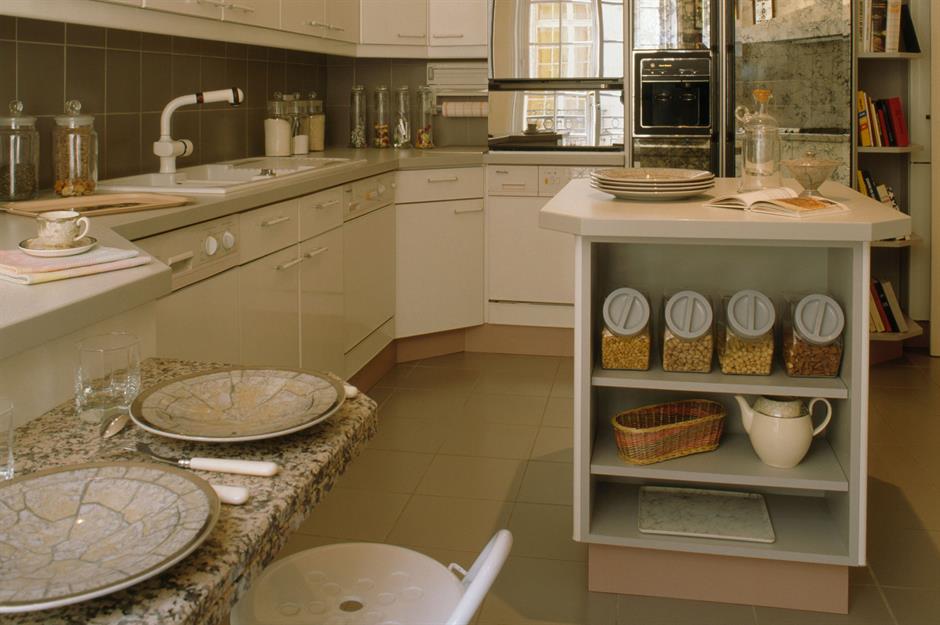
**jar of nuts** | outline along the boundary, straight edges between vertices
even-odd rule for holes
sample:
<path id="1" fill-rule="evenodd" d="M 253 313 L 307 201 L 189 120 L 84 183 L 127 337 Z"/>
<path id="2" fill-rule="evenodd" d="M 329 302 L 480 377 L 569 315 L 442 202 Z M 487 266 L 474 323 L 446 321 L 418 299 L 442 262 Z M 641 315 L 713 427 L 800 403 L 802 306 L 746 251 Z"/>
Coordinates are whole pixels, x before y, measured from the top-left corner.
<path id="1" fill-rule="evenodd" d="M 685 290 L 668 297 L 664 309 L 663 351 L 662 356 L 663 370 L 673 372 L 710 372 L 712 364 L 713 342 L 713 311 L 710 301 L 703 295 L 695 291 Z"/>
<path id="2" fill-rule="evenodd" d="M 53 130 L 54 189 L 57 194 L 63 197 L 89 195 L 95 191 L 98 178 L 98 145 L 93 116 L 81 113 L 81 103 L 77 100 L 69 100 L 65 106 L 65 115 L 55 117 L 56 125 Z"/>
<path id="3" fill-rule="evenodd" d="M 749 289 L 739 291 L 730 297 L 722 297 L 722 318 L 718 325 L 717 338 L 717 351 L 722 373 L 729 374 L 762 375 L 770 375 L 773 365 L 775 309 L 771 299 L 759 291 Z"/>
<path id="4" fill-rule="evenodd" d="M 844 312 L 839 304 L 828 295 L 817 293 L 808 295 L 797 300 L 788 301 L 788 315 L 784 324 L 783 343 L 782 348 L 787 374 L 796 377 L 836 377 L 839 373 L 843 349 L 842 334 L 845 322 Z"/>
<path id="5" fill-rule="evenodd" d="M 601 340 L 602 367 L 608 369 L 649 370 L 650 354 L 650 307 L 648 298 L 641 291 L 624 287 L 612 291 L 605 300 L 602 311 L 605 325 L 602 331 Z"/>

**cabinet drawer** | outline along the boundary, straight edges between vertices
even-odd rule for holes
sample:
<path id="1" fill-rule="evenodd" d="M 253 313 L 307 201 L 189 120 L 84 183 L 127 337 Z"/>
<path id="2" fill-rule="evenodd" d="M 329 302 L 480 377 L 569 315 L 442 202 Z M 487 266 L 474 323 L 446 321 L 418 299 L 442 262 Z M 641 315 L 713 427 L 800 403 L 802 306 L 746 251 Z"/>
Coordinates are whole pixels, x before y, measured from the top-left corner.
<path id="1" fill-rule="evenodd" d="M 398 172 L 398 182 L 396 192 L 396 203 L 407 203 L 446 200 L 482 198 L 484 189 L 483 180 L 483 170 L 480 166 L 470 168 L 459 168 L 405 171 Z"/>
<path id="2" fill-rule="evenodd" d="M 533 166 L 489 166 L 487 170 L 487 193 L 491 195 L 514 196 L 536 196 L 538 192 L 538 168 Z"/>
<path id="3" fill-rule="evenodd" d="M 298 221 L 298 203 L 296 199 L 286 201 L 255 209 L 241 214 L 240 219 L 242 262 L 250 261 L 297 242 L 299 234 Z"/>
<path id="4" fill-rule="evenodd" d="M 343 219 L 343 187 L 338 187 L 299 198 L 300 240 L 302 241 L 342 225 Z"/>

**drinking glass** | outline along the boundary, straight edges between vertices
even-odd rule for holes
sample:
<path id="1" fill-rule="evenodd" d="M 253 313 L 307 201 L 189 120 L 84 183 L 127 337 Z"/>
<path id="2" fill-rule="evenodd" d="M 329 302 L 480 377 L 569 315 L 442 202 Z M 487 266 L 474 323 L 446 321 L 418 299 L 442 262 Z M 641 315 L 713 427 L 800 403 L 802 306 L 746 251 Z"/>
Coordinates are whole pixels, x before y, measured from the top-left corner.
<path id="1" fill-rule="evenodd" d="M 6 480 L 14 478 L 14 458 L 13 454 L 14 438 L 13 402 L 0 396 L 0 480 Z"/>
<path id="2" fill-rule="evenodd" d="M 115 332 L 84 339 L 77 344 L 78 354 L 78 364 L 75 380 L 75 394 L 76 410 L 80 419 L 88 423 L 100 423 L 103 419 L 128 409 L 140 388 L 140 366 L 139 343 L 137 337 L 129 333 Z"/>

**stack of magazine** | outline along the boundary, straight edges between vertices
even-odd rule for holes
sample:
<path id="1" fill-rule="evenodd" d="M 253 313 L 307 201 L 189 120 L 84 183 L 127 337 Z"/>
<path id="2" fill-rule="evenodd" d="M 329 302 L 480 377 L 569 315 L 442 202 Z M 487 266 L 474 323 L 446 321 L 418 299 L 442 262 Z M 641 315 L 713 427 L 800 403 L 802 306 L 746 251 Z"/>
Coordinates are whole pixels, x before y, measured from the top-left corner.
<path id="1" fill-rule="evenodd" d="M 777 187 L 768 189 L 721 196 L 707 203 L 707 207 L 734 209 L 794 218 L 804 218 L 841 213 L 850 210 L 845 205 L 830 199 L 819 197 L 800 197 L 796 191 L 787 187 Z"/>

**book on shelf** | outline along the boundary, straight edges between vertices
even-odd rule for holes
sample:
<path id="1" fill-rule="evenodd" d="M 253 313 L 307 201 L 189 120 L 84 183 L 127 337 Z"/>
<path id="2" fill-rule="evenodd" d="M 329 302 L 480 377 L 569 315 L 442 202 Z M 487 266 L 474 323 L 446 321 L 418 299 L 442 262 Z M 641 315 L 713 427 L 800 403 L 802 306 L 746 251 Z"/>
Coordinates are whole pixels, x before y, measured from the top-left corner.
<path id="1" fill-rule="evenodd" d="M 900 97 L 895 96 L 887 99 L 886 104 L 887 108 L 890 113 L 890 119 L 888 120 L 893 129 L 894 135 L 896 140 L 894 144 L 899 147 L 909 147 L 910 141 L 903 106 Z"/>
<path id="2" fill-rule="evenodd" d="M 858 142 L 861 147 L 908 147 L 910 142 L 902 100 L 898 96 L 877 100 L 872 99 L 863 91 L 859 90 L 856 97 L 856 109 L 858 121 Z"/>
<path id="3" fill-rule="evenodd" d="M 886 27 L 887 15 L 887 0 L 872 0 L 870 11 L 870 52 L 885 52 Z"/>
<path id="4" fill-rule="evenodd" d="M 860 53 L 890 53 L 906 52 L 919 53 L 921 50 L 909 7 L 903 0 L 857 0 L 857 31 L 860 43 Z"/>
<path id="5" fill-rule="evenodd" d="M 869 295 L 869 315 L 870 329 L 874 332 L 885 332 L 885 328 L 877 307 L 876 301 L 873 293 L 870 288 Z"/>
<path id="6" fill-rule="evenodd" d="M 893 322 L 893 317 L 890 313 L 890 307 L 885 294 L 878 280 L 871 279 L 871 290 L 874 297 L 878 313 L 886 332 L 898 332 L 898 326 Z"/>
<path id="7" fill-rule="evenodd" d="M 858 121 L 858 137 L 860 146 L 869 147 L 872 145 L 872 137 L 867 102 L 867 97 L 864 91 L 859 90 L 857 93 L 856 106 Z"/>
<path id="8" fill-rule="evenodd" d="M 906 4 L 901 4 L 900 21 L 901 19 L 900 28 L 901 32 L 900 39 L 900 50 L 905 52 L 920 53 L 921 49 L 911 15 L 909 6 Z"/>
<path id="9" fill-rule="evenodd" d="M 901 0 L 887 0 L 886 5 L 885 36 L 884 50 L 888 53 L 896 53 L 900 51 L 900 46 Z"/>
<path id="10" fill-rule="evenodd" d="M 787 187 L 779 187 L 768 189 L 727 195 L 716 198 L 706 204 L 707 207 L 733 209 L 793 218 L 805 218 L 839 213 L 851 210 L 846 206 L 836 201 L 820 197 L 799 197 L 796 191 Z"/>
<path id="11" fill-rule="evenodd" d="M 883 128 L 875 106 L 875 101 L 870 97 L 866 96 L 868 109 L 872 139 L 872 145 L 875 147 L 881 147 L 887 145 L 882 139 Z"/>
<path id="12" fill-rule="evenodd" d="M 898 332 L 909 332 L 909 327 L 896 294 L 890 281 L 885 280 L 881 280 L 880 283 L 887 299 L 893 319 L 898 327 Z"/>

